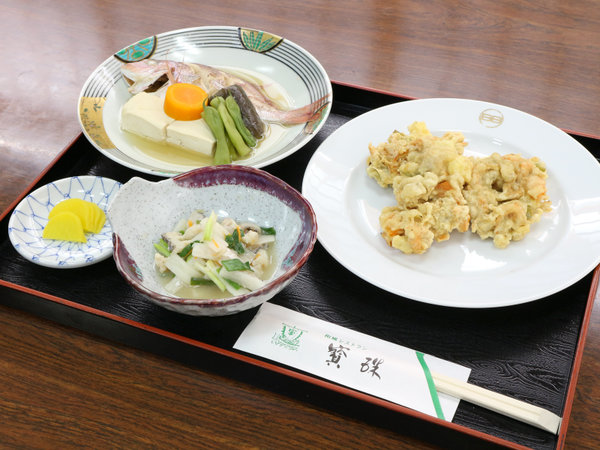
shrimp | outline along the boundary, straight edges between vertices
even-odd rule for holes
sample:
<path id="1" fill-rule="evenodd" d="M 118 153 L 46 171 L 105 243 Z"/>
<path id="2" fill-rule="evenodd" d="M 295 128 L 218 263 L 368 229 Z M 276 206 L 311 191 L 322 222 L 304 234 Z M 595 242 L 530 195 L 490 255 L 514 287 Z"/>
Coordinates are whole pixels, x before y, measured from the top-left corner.
<path id="1" fill-rule="evenodd" d="M 223 88 L 236 84 L 242 87 L 253 104 L 262 120 L 290 125 L 310 122 L 319 116 L 321 108 L 329 102 L 329 96 L 327 95 L 311 103 L 296 109 L 287 109 L 278 104 L 266 94 L 260 86 L 232 74 L 210 66 L 196 63 L 188 63 L 165 60 L 146 59 L 141 61 L 123 64 L 121 71 L 129 86 L 128 91 L 133 94 L 145 91 L 155 91 L 163 88 L 169 84 L 179 82 L 191 83 L 199 86 L 210 95 Z"/>

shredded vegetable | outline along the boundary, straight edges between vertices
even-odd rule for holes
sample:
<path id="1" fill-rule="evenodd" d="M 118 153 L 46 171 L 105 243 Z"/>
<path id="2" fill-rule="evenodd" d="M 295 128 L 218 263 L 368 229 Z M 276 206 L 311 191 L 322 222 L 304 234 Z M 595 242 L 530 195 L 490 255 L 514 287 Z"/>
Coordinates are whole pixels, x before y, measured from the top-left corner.
<path id="1" fill-rule="evenodd" d="M 174 295 L 195 296 L 202 298 L 213 298 L 214 292 L 221 292 L 220 296 L 236 296 L 262 288 L 273 270 L 272 251 L 276 236 L 274 227 L 262 227 L 249 222 L 239 223 L 228 217 L 220 219 L 214 211 L 207 216 L 196 210 L 189 219 L 179 221 L 172 231 L 167 231 L 153 244 L 155 252 L 155 265 L 165 281 L 165 289 Z"/>

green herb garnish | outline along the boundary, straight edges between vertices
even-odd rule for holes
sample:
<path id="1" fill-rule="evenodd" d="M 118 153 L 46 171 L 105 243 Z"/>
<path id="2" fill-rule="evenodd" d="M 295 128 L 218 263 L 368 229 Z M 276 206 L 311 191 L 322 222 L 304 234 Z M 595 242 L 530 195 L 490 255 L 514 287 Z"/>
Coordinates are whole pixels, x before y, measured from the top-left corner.
<path id="1" fill-rule="evenodd" d="M 211 285 L 215 283 L 212 280 L 203 278 L 196 277 L 192 277 L 190 281 L 190 285 L 192 286 L 201 285 Z"/>
<path id="2" fill-rule="evenodd" d="M 238 227 L 232 234 L 225 236 L 225 240 L 229 248 L 235 251 L 239 254 L 243 254 L 245 251 L 244 244 L 240 241 L 244 234 Z"/>
<path id="3" fill-rule="evenodd" d="M 221 263 L 226 270 L 230 272 L 235 271 L 252 270 L 252 269 L 249 262 L 242 262 L 241 260 L 237 259 L 231 259 L 227 260 L 222 260 Z"/>
<path id="4" fill-rule="evenodd" d="M 153 244 L 157 252 L 167 257 L 171 254 L 168 248 L 168 245 L 165 240 L 161 238 L 158 242 Z"/>
<path id="5" fill-rule="evenodd" d="M 272 227 L 261 227 L 262 233 L 266 235 L 276 235 L 276 230 Z"/>
<path id="6" fill-rule="evenodd" d="M 223 279 L 234 288 L 234 289 L 239 290 L 243 288 L 243 286 L 242 286 L 236 282 L 232 280 L 225 278 Z"/>
<path id="7" fill-rule="evenodd" d="M 193 247 L 194 244 L 199 242 L 201 241 L 193 241 L 185 246 L 178 254 L 178 256 L 179 256 L 185 260 L 186 260 L 191 256 Z"/>

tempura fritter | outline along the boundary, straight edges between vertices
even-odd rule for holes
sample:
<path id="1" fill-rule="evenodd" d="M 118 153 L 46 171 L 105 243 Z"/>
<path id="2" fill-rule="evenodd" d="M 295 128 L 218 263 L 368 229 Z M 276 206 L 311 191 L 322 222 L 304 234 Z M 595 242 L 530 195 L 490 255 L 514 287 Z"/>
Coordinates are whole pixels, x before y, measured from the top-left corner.
<path id="1" fill-rule="evenodd" d="M 469 208 L 465 205 L 459 205 L 449 197 L 443 197 L 432 201 L 421 203 L 413 208 L 405 208 L 398 206 L 385 207 L 380 216 L 380 224 L 382 228 L 382 236 L 390 246 L 398 249 L 407 254 L 421 254 L 428 250 L 435 241 L 443 241 L 449 239 L 451 232 L 456 229 L 461 232 L 467 231 L 469 227 Z"/>
<path id="2" fill-rule="evenodd" d="M 470 208 L 471 220 L 471 230 L 483 239 L 492 237 L 495 247 L 504 248 L 513 240 L 522 240 L 530 230 L 531 224 L 539 221 L 543 213 L 551 210 L 551 203 L 547 195 L 546 184 L 547 175 L 545 165 L 536 157 L 528 159 L 516 154 L 501 155 L 495 153 L 487 157 L 478 159 L 474 163 L 472 179 L 463 192 Z"/>
<path id="3" fill-rule="evenodd" d="M 415 122 L 409 128 L 409 135 L 395 131 L 386 142 L 377 146 L 371 146 L 367 172 L 383 187 L 392 186 L 397 205 L 385 209 L 380 216 L 380 224 L 383 230 L 382 235 L 389 245 L 406 253 L 424 253 L 435 241 L 447 240 L 454 229 L 463 232 L 468 231 L 469 221 L 469 210 L 462 192 L 464 185 L 470 178 L 473 164 L 471 158 L 462 155 L 465 145 L 462 133 L 447 133 L 441 137 L 434 137 L 423 122 Z"/>
<path id="4" fill-rule="evenodd" d="M 450 132 L 441 137 L 433 136 L 423 122 L 415 122 L 408 127 L 409 133 L 408 135 L 395 130 L 389 137 L 387 141 L 376 146 L 369 145 L 370 156 L 367 161 L 367 173 L 379 183 L 384 188 L 392 185 L 394 177 L 399 175 L 408 176 L 422 175 L 426 172 L 432 172 L 441 177 L 447 176 L 452 169 L 456 171 L 458 167 L 454 167 L 449 163 L 462 154 L 466 145 L 462 133 Z"/>
<path id="5" fill-rule="evenodd" d="M 501 156 L 497 153 L 485 158 L 475 158 L 462 155 L 466 144 L 461 132 L 450 132 L 441 137 L 433 136 L 423 122 L 415 122 L 408 127 L 409 135 L 394 130 L 386 142 L 376 145 L 369 145 L 370 154 L 367 160 L 367 172 L 382 188 L 392 187 L 397 204 L 384 208 L 379 216 L 383 237 L 389 245 L 406 253 L 425 253 L 435 241 L 448 240 L 452 231 L 466 232 L 469 228 L 483 239 L 492 238 L 496 247 L 505 248 L 511 240 L 521 240 L 529 230 L 531 224 L 539 220 L 543 212 L 550 211 L 551 204 L 546 192 L 546 174 L 544 164 L 537 158 L 526 159 L 516 154 Z"/>

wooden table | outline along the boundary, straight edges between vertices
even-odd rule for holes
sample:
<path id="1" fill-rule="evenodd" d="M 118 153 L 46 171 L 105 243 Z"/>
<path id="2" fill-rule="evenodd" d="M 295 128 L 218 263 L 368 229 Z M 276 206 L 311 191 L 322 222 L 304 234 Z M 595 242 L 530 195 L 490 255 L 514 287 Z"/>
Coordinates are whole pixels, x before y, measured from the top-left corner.
<path id="1" fill-rule="evenodd" d="M 597 2 L 585 0 L 575 2 L 415 1 L 384 0 L 241 2 L 222 0 L 213 3 L 189 1 L 64 1 L 3 0 L 0 4 L 0 171 L 0 210 L 4 210 L 80 131 L 76 114 L 78 92 L 93 69 L 114 52 L 142 38 L 174 29 L 207 25 L 240 25 L 272 32 L 300 44 L 320 60 L 332 80 L 413 97 L 461 97 L 492 101 L 523 110 L 580 135 L 600 136 L 600 9 Z M 367 422 L 325 407 L 309 398 L 295 398 L 206 368 L 187 365 L 115 343 L 0 305 L 0 444 L 37 447 L 117 446 L 322 447 L 429 447 L 409 430 L 380 426 L 376 414 Z M 600 363 L 600 312 L 597 304 L 591 321 L 565 448 L 593 448 L 600 439 L 599 381 Z"/>

